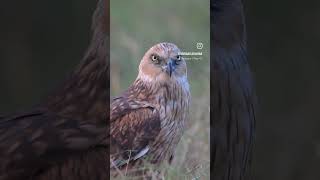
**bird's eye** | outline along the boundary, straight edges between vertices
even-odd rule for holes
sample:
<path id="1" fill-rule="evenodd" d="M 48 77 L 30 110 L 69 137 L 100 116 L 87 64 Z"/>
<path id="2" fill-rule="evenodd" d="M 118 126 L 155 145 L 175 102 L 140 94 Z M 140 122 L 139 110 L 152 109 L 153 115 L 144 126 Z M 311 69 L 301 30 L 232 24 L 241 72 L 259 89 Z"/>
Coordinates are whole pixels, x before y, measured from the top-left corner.
<path id="1" fill-rule="evenodd" d="M 151 59 L 154 63 L 159 63 L 159 57 L 155 55 L 153 55 L 152 54 Z"/>
<path id="2" fill-rule="evenodd" d="M 181 55 L 177 55 L 176 58 L 177 62 L 178 61 L 182 60 Z"/>

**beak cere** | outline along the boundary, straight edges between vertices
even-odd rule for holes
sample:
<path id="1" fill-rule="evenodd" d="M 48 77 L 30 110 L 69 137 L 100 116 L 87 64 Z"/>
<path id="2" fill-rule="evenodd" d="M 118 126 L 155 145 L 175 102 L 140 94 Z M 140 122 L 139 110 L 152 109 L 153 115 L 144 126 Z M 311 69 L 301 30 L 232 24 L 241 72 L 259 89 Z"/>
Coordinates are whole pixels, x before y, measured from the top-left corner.
<path id="1" fill-rule="evenodd" d="M 175 69 L 175 65 L 174 60 L 170 59 L 169 60 L 167 63 L 166 67 L 166 71 L 169 75 L 171 78 L 172 73 Z"/>

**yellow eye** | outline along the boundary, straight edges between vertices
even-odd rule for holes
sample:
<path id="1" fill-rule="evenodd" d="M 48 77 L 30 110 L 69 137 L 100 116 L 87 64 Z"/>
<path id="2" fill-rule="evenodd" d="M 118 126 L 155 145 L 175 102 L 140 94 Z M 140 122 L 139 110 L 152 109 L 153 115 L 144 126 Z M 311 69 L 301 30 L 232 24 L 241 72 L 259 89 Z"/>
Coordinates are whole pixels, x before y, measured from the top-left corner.
<path id="1" fill-rule="evenodd" d="M 159 57 L 155 55 L 153 55 L 152 54 L 151 59 L 154 63 L 159 63 Z"/>

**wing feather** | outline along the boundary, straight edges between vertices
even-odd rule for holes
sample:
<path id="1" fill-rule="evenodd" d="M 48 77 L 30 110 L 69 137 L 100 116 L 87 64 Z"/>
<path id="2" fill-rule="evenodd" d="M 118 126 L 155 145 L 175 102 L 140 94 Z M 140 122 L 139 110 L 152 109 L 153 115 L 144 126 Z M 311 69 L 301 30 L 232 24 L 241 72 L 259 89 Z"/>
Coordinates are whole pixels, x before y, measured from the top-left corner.
<path id="1" fill-rule="evenodd" d="M 89 123 L 85 124 L 79 121 L 58 116 L 44 109 L 30 111 L 32 112 L 19 113 L 13 116 L 9 116 L 1 119 L 0 124 L 0 169 L 1 173 L 0 179 L 6 179 L 6 177 L 21 179 L 25 177 L 30 177 L 31 174 L 36 174 L 41 171 L 52 166 L 54 166 L 62 161 L 66 158 L 74 155 L 92 147 L 101 145 L 105 135 L 105 129 Z"/>
<path id="2" fill-rule="evenodd" d="M 111 167 L 114 166 L 118 167 L 130 161 L 134 161 L 143 157 L 148 153 L 149 149 L 148 145 L 153 142 L 159 133 L 161 128 L 159 113 L 154 107 L 146 102 L 138 101 L 134 101 L 129 99 L 125 97 L 115 98 L 111 105 L 111 127 L 110 132 L 111 138 L 111 149 L 110 147 L 111 155 Z"/>

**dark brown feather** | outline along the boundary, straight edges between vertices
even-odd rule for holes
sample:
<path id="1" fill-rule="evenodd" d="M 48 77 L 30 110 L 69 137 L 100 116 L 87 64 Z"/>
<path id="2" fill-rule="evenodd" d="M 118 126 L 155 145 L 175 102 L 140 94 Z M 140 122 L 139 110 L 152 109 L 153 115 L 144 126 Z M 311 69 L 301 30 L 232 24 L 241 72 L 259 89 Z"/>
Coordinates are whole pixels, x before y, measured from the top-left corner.
<path id="1" fill-rule="evenodd" d="M 32 174 L 35 175 L 44 171 L 58 163 L 63 163 L 66 159 L 70 158 L 71 154 L 80 153 L 96 146 L 105 145 L 103 141 L 105 132 L 105 127 L 98 126 L 95 124 L 89 121 L 85 123 L 74 119 L 65 118 L 49 112 L 47 109 L 39 109 L 32 112 L 18 114 L 3 120 L 0 125 L 1 137 L 0 142 L 1 162 L 0 169 L 5 171 L 5 175 L 1 175 L 0 178 L 7 177 L 10 179 L 13 177 L 21 178 L 22 177 L 28 177 Z"/>
<path id="2" fill-rule="evenodd" d="M 108 16 L 107 1 L 99 0 L 97 8 L 93 20 L 93 35 L 91 43 L 83 60 L 73 73 L 66 80 L 60 88 L 49 96 L 47 100 L 39 105 L 31 111 L 19 113 L 2 118 L 0 122 L 0 180 L 29 179 L 35 180 L 56 179 L 74 180 L 85 179 L 106 179 L 109 175 L 107 159 L 108 155 L 107 133 L 107 117 L 109 109 L 109 102 L 108 98 L 109 90 L 107 87 L 109 67 L 108 63 L 109 57 L 107 52 L 109 47 L 108 40 L 108 36 L 109 30 L 106 24 Z"/>
<path id="3" fill-rule="evenodd" d="M 157 110 L 152 106 L 145 103 L 136 101 L 134 102 L 124 97 L 122 97 L 114 100 L 111 106 L 111 119 L 110 125 L 111 127 L 110 132 L 111 136 L 110 138 L 112 146 L 110 148 L 111 158 L 116 160 L 118 163 L 114 164 L 118 168 L 122 168 L 116 164 L 118 164 L 122 162 L 126 162 L 132 160 L 133 162 L 133 157 L 135 156 L 154 141 L 156 137 L 159 133 L 161 128 L 161 124 L 159 114 Z"/>
<path id="4" fill-rule="evenodd" d="M 213 44 L 211 52 L 213 55 L 213 86 L 212 103 L 213 107 L 211 116 L 212 120 L 211 125 L 212 129 L 211 140 L 211 177 L 216 180 L 239 180 L 251 178 L 249 169 L 254 137 L 255 123 L 255 113 L 256 99 L 251 74 L 247 60 L 246 37 L 242 5 L 240 0 L 215 0 L 211 7 L 213 12 L 213 22 L 212 26 L 213 34 L 212 39 Z"/>

